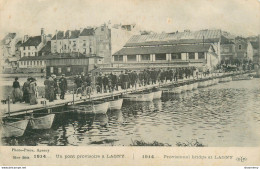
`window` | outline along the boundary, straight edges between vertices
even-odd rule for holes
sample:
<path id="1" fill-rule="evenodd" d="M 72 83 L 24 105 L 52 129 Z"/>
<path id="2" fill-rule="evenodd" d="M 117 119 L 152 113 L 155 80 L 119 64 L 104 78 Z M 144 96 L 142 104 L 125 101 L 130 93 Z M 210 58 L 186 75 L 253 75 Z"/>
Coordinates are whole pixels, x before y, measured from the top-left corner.
<path id="1" fill-rule="evenodd" d="M 19 63 L 21 63 L 21 65 L 23 65 L 23 61 Z"/>
<path id="2" fill-rule="evenodd" d="M 101 27 L 101 31 L 104 31 L 104 27 Z"/>
<path id="3" fill-rule="evenodd" d="M 26 53 L 24 53 L 24 56 L 26 56 Z"/>
<path id="4" fill-rule="evenodd" d="M 30 50 L 30 46 L 29 45 L 28 50 Z"/>
<path id="5" fill-rule="evenodd" d="M 155 60 L 166 60 L 166 54 L 156 54 L 155 56 Z"/>
<path id="6" fill-rule="evenodd" d="M 190 52 L 189 55 L 189 59 L 195 59 L 195 53 L 194 52 Z"/>
<path id="7" fill-rule="evenodd" d="M 240 45 L 238 47 L 240 51 L 242 49 L 242 45 Z"/>
<path id="8" fill-rule="evenodd" d="M 58 71 L 59 75 L 61 72 L 61 68 L 59 66 Z"/>
<path id="9" fill-rule="evenodd" d="M 53 73 L 53 67 L 50 67 L 50 73 Z"/>
<path id="10" fill-rule="evenodd" d="M 141 55 L 141 60 L 144 61 L 149 61 L 150 59 L 150 55 L 148 54 L 143 54 L 145 55 Z"/>
<path id="11" fill-rule="evenodd" d="M 171 56 L 172 60 L 182 59 L 181 58 L 181 53 L 172 53 Z"/>
<path id="12" fill-rule="evenodd" d="M 34 56 L 34 52 L 30 53 L 33 55 L 31 56 Z"/>
<path id="13" fill-rule="evenodd" d="M 115 55 L 114 58 L 115 63 L 117 61 L 123 61 L 123 55 Z"/>
<path id="14" fill-rule="evenodd" d="M 71 72 L 71 67 L 67 67 L 67 72 Z"/>
<path id="15" fill-rule="evenodd" d="M 91 54 L 92 52 L 92 48 L 90 46 L 89 50 Z"/>
<path id="16" fill-rule="evenodd" d="M 35 46 L 35 49 L 37 49 L 37 46 Z"/>
<path id="17" fill-rule="evenodd" d="M 83 54 L 86 54 L 86 49 L 84 49 Z"/>
<path id="18" fill-rule="evenodd" d="M 127 61 L 136 61 L 136 55 L 127 55 Z"/>
<path id="19" fill-rule="evenodd" d="M 224 52 L 227 53 L 229 52 L 229 47 L 224 47 Z"/>
<path id="20" fill-rule="evenodd" d="M 25 50 L 25 47 L 22 48 Z"/>
<path id="21" fill-rule="evenodd" d="M 65 43 L 64 48 L 66 51 L 66 45 Z"/>
<path id="22" fill-rule="evenodd" d="M 205 53 L 203 52 L 199 52 L 198 55 L 198 59 L 205 59 Z"/>
<path id="23" fill-rule="evenodd" d="M 29 51 L 28 56 L 30 56 L 30 52 Z"/>

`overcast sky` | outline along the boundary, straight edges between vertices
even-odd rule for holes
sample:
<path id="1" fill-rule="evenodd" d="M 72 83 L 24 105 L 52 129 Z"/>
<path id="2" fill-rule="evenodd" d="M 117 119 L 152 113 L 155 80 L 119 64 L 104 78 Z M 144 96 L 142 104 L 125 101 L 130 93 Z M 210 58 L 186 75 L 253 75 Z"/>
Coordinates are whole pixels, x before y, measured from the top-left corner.
<path id="1" fill-rule="evenodd" d="M 34 35 L 40 34 L 40 28 L 45 28 L 46 32 L 54 34 L 55 30 L 78 29 L 82 27 L 99 25 L 110 20 L 113 23 L 121 23 L 126 24 L 131 23 L 135 23 L 143 29 L 159 32 L 166 31 L 164 32 L 182 31 L 186 29 L 194 30 L 215 28 L 225 30 L 238 35 L 248 36 L 260 34 L 260 4 L 259 0 L 0 0 L 0 34 L 1 38 L 6 32 L 17 32 L 21 35 L 25 34 Z"/>

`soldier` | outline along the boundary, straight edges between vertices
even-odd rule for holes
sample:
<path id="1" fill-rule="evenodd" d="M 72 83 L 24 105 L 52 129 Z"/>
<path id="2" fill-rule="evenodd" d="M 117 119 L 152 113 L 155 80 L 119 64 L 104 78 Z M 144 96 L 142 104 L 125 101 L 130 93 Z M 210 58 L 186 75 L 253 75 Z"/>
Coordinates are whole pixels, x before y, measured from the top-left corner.
<path id="1" fill-rule="evenodd" d="M 104 89 L 104 92 L 107 92 L 107 90 L 109 87 L 108 88 L 109 83 L 109 80 L 107 75 L 105 74 L 103 77 L 102 81 Z"/>
<path id="2" fill-rule="evenodd" d="M 98 87 L 97 88 L 97 92 L 102 92 L 102 88 L 103 80 L 102 74 L 101 72 L 97 78 L 97 83 Z"/>
<path id="3" fill-rule="evenodd" d="M 116 75 L 111 72 L 110 76 L 111 78 L 112 92 L 114 89 L 118 90 L 118 79 Z"/>
<path id="4" fill-rule="evenodd" d="M 67 81 L 65 77 L 65 74 L 62 74 L 62 76 L 59 81 L 60 81 L 60 82 L 59 86 L 61 91 L 60 98 L 61 99 L 65 100 L 63 99 L 65 99 L 65 95 L 67 88 Z"/>
<path id="5" fill-rule="evenodd" d="M 129 88 L 130 82 L 129 76 L 127 72 L 127 71 L 126 69 L 125 74 L 123 74 L 123 80 L 122 78 L 123 84 L 123 88 L 125 89 Z"/>
<path id="6" fill-rule="evenodd" d="M 122 70 L 121 73 L 119 76 L 119 83 L 122 89 L 124 89 L 124 85 L 123 82 L 124 84 L 123 79 L 124 74 Z"/>

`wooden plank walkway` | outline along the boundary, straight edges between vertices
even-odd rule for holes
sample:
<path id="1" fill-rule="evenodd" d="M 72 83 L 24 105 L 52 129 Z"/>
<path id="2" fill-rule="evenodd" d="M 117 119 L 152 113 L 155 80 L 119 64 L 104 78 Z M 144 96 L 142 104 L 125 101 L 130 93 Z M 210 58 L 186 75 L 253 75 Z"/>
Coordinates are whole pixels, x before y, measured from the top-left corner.
<path id="1" fill-rule="evenodd" d="M 14 104 L 10 103 L 10 112 L 8 112 L 8 104 L 1 105 L 1 109 L 2 117 L 13 116 L 29 113 L 40 110 L 53 109 L 53 108 L 62 106 L 75 104 L 84 103 L 101 99 L 109 98 L 115 96 L 119 96 L 123 94 L 128 94 L 142 91 L 147 90 L 154 88 L 158 88 L 170 86 L 176 84 L 181 84 L 193 81 L 194 82 L 195 82 L 208 79 L 212 77 L 219 78 L 225 76 L 231 76 L 236 74 L 227 73 L 223 74 L 224 73 L 218 73 L 220 74 L 214 76 L 212 75 L 195 79 L 191 78 L 189 79 L 180 80 L 180 78 L 177 82 L 173 81 L 174 82 L 159 83 L 151 85 L 144 86 L 122 90 L 115 91 L 112 93 L 98 93 L 93 94 L 89 97 L 90 96 L 78 96 L 74 95 L 74 100 L 73 98 L 73 94 L 66 94 L 65 96 L 65 100 L 61 100 L 59 99 L 52 102 L 47 101 L 43 98 L 39 98 L 38 100 L 38 104 L 34 105 L 30 105 L 27 103 L 18 103 Z M 41 101 L 46 101 L 46 105 L 41 104 Z"/>

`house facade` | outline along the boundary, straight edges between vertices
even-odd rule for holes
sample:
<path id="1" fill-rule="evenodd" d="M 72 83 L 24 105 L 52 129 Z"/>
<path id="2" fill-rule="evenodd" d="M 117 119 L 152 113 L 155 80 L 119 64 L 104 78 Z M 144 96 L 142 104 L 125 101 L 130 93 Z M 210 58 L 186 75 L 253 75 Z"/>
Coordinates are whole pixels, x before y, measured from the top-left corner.
<path id="1" fill-rule="evenodd" d="M 259 35 L 258 39 L 254 41 L 248 41 L 247 48 L 247 55 L 249 59 L 253 61 L 253 63 L 258 64 L 260 63 L 260 42 L 259 44 L 260 40 L 260 35 Z"/>
<path id="2" fill-rule="evenodd" d="M 221 50 L 220 48 L 221 52 L 221 63 L 224 64 L 235 64 L 236 62 L 235 44 L 233 41 L 223 36 L 221 36 Z"/>
<path id="3" fill-rule="evenodd" d="M 49 76 L 53 74 L 60 76 L 63 74 L 64 74 L 67 76 L 71 76 L 75 75 L 80 74 L 83 72 L 86 74 L 90 71 L 94 69 L 96 64 L 98 63 L 98 59 L 100 59 L 100 57 L 92 56 L 87 56 L 83 54 L 73 53 L 71 53 L 69 54 L 53 55 L 47 58 L 46 61 L 46 76 Z"/>
<path id="4" fill-rule="evenodd" d="M 250 60 L 249 59 L 247 56 L 247 46 L 248 44 L 246 39 L 242 37 L 236 37 L 235 40 L 235 54 L 237 61 L 238 59 L 240 63 L 246 62 Z"/>
<path id="5" fill-rule="evenodd" d="M 142 47 L 144 46 L 135 47 L 127 48 L 129 47 L 124 48 L 113 54 L 112 64 L 114 68 L 125 68 L 140 69 L 144 69 L 149 67 L 158 68 L 166 68 L 185 67 L 189 66 L 202 67 L 206 67 L 212 70 L 218 63 L 218 58 L 212 45 L 208 44 L 186 45 L 168 45 L 162 46 L 149 46 Z"/>
<path id="6" fill-rule="evenodd" d="M 30 37 L 27 35 L 24 36 L 24 41 L 20 48 L 21 54 L 21 58 L 24 57 L 30 57 L 39 56 L 39 52 L 46 43 L 46 36 L 44 32 L 44 31 L 43 27 L 41 30 L 41 34 L 40 36 L 36 36 Z"/>
<path id="7" fill-rule="evenodd" d="M 112 52 L 115 52 L 124 46 L 127 41 L 133 34 L 137 33 L 133 27 L 133 25 L 116 25 L 111 26 L 111 25 L 104 24 L 97 27 L 93 27 L 81 28 L 80 30 L 76 30 L 58 31 L 56 33 L 51 40 L 51 53 L 66 53 L 77 52 L 88 55 L 103 57 L 103 62 L 100 64 L 110 64 L 112 57 Z"/>
<path id="8" fill-rule="evenodd" d="M 35 57 L 29 56 L 31 57 L 22 57 L 18 62 L 18 67 L 19 67 L 17 71 L 17 72 L 22 73 L 44 73 L 46 69 L 46 57 L 40 56 Z"/>

